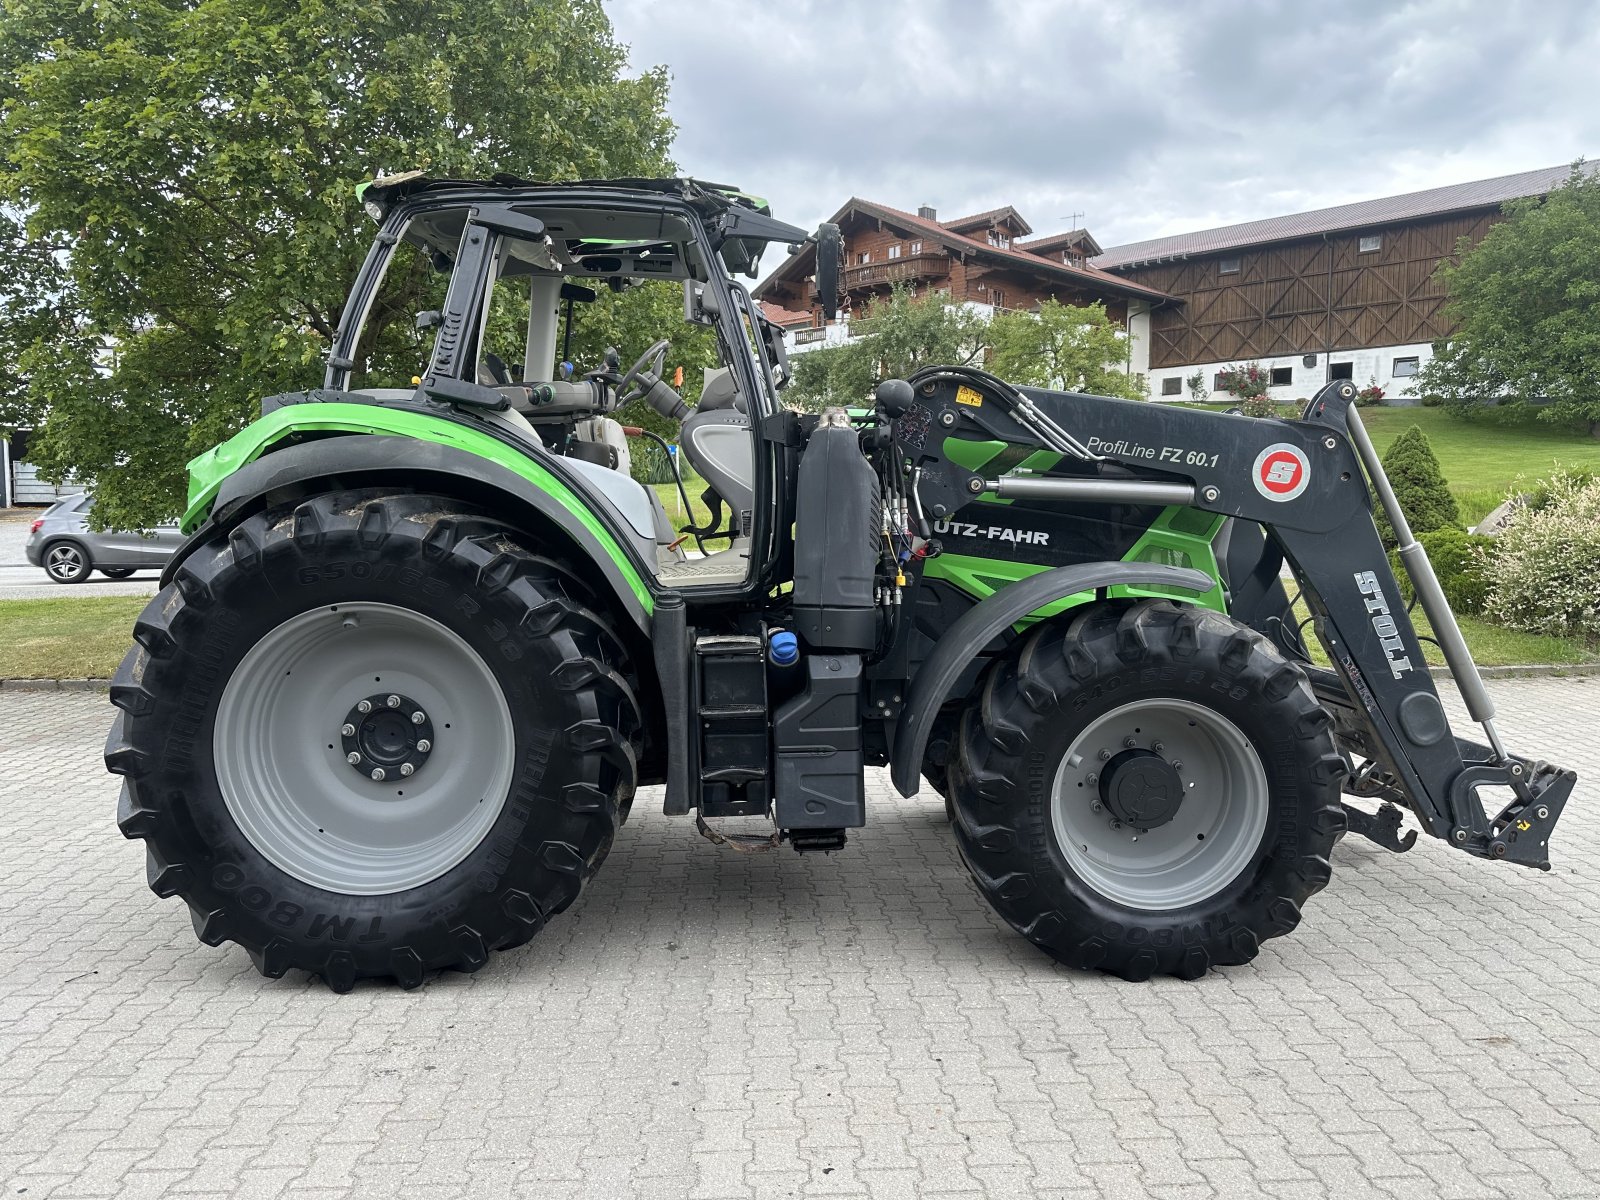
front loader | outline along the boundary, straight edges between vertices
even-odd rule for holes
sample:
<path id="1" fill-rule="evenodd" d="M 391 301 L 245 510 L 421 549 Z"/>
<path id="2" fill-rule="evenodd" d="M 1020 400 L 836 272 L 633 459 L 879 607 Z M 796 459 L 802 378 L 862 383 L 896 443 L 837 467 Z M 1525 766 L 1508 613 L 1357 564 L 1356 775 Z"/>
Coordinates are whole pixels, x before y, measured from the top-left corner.
<path id="1" fill-rule="evenodd" d="M 898 792 L 939 791 L 973 881 L 1009 924 L 1058 961 L 1139 979 L 1249 961 L 1329 880 L 1332 845 L 1349 831 L 1405 851 L 1421 831 L 1477 857 L 1549 869 L 1549 840 L 1576 776 L 1503 747 L 1485 688 L 1362 426 L 1348 381 L 1327 385 L 1295 420 L 1262 419 L 1021 387 L 971 368 L 934 368 L 882 384 L 856 407 L 798 413 L 780 399 L 789 373 L 783 339 L 738 281 L 772 242 L 815 254 L 817 293 L 830 316 L 838 289 L 839 231 L 783 225 L 747 194 L 690 180 L 458 181 L 411 175 L 376 181 L 362 195 L 380 230 L 352 289 L 320 389 L 263 399 L 260 419 L 191 464 L 187 541 L 167 570 L 113 684 L 107 767 L 123 777 L 119 828 L 145 843 L 151 888 L 186 901 L 201 941 L 240 943 L 266 976 L 308 970 L 341 991 L 370 976 L 417 987 L 435 969 L 475 970 L 567 909 L 602 863 L 642 784 L 717 844 L 837 851 L 869 817 L 865 769 L 885 765 Z M 623 304 L 640 289 L 681 293 L 682 330 L 710 330 L 719 359 L 692 388 L 668 382 L 676 330 L 666 330 L 624 370 L 620 353 L 570 361 L 575 306 Z M 713 519 L 679 531 L 627 463 L 646 431 L 616 417 L 637 402 L 666 418 Z M 1400 557 L 1483 742 L 1452 730 L 1372 520 L 1374 496 L 1400 539 Z M 420 276 L 437 282 L 438 307 L 418 314 L 413 362 L 384 325 Z M 1331 666 L 1317 666 L 1301 634 L 1309 623 Z M 1285 567 L 1311 615 L 1299 620 L 1284 583 Z"/>

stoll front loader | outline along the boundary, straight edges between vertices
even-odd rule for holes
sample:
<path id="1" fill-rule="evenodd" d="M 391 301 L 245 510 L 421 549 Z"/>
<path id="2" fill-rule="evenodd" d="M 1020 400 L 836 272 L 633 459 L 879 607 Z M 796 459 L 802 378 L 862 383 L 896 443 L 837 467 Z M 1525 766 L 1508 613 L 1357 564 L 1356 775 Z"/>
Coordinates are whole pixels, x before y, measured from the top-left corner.
<path id="1" fill-rule="evenodd" d="M 370 976 L 414 987 L 437 968 L 476 969 L 569 907 L 604 859 L 640 785 L 661 785 L 665 813 L 693 817 L 712 842 L 834 851 L 868 818 L 864 769 L 884 765 L 904 797 L 926 782 L 945 797 L 959 851 L 980 891 L 1015 930 L 1061 962 L 1139 979 L 1249 961 L 1329 880 L 1332 845 L 1348 831 L 1402 851 L 1401 816 L 1469 855 L 1548 869 L 1548 842 L 1576 776 L 1503 747 L 1483 685 L 1357 415 L 1349 382 L 1330 383 L 1292 420 L 1263 419 L 1014 386 L 975 369 L 935 368 L 883 384 L 857 408 L 802 414 L 783 405 L 784 341 L 738 281 L 768 245 L 814 244 L 824 309 L 838 296 L 839 230 L 807 235 L 741 192 L 681 179 L 542 184 L 506 177 L 474 182 L 410 176 L 370 184 L 363 201 L 381 227 L 349 297 L 321 390 L 265 398 L 259 420 L 192 463 L 184 544 L 114 680 L 107 767 L 123 777 L 119 828 L 146 843 L 150 887 L 186 901 L 202 942 L 239 942 L 266 976 L 308 970 L 341 991 Z M 672 329 L 631 362 L 563 363 L 573 308 L 639 287 L 681 289 L 683 322 L 713 330 L 721 356 L 692 408 L 669 382 Z M 675 532 L 654 492 L 631 478 L 617 406 L 641 399 L 669 419 L 717 517 Z M 441 307 L 417 319 L 428 341 L 397 386 L 373 386 L 363 333 L 384 301 L 385 272 L 402 252 L 440 282 Z M 1452 731 L 1371 517 L 1375 494 L 1400 538 L 1402 560 L 1484 744 Z M 1287 562 L 1331 668 L 1314 665 L 1280 577 Z M 728 831 L 757 819 L 769 836 Z"/>

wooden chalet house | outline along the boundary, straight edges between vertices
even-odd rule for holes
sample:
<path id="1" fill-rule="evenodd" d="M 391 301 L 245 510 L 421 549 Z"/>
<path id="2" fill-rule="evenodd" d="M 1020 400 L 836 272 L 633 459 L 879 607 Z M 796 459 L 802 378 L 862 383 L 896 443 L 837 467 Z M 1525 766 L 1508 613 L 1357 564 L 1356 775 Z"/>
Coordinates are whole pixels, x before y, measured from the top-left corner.
<path id="1" fill-rule="evenodd" d="M 839 323 L 825 328 L 815 295 L 813 247 L 792 256 L 754 290 L 768 316 L 791 332 L 794 351 L 847 340 L 852 320 L 858 322 L 873 300 L 886 296 L 897 284 L 920 296 L 932 291 L 987 312 L 1011 309 L 1031 310 L 1050 297 L 1064 304 L 1104 303 L 1112 319 L 1125 323 L 1131 314 L 1168 301 L 1164 294 L 1145 284 L 1094 267 L 1088 261 L 1102 250 L 1086 229 L 1032 239 L 1033 229 L 1017 210 L 1009 206 L 942 222 L 933 208 L 925 206 L 912 213 L 854 197 L 830 218 L 840 225 L 846 251 L 842 274 L 843 304 Z"/>

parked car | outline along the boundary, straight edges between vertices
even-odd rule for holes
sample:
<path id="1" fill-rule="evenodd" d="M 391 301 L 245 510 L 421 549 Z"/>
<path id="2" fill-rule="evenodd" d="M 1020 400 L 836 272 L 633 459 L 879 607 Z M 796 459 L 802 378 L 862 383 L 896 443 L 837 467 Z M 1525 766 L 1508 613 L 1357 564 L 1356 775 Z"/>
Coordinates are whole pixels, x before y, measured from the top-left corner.
<path id="1" fill-rule="evenodd" d="M 87 519 L 93 498 L 86 493 L 60 499 L 32 522 L 25 549 L 29 563 L 42 567 L 52 580 L 59 583 L 81 583 L 96 569 L 109 578 L 124 579 L 138 570 L 163 567 L 184 538 L 174 524 L 149 530 L 91 532 Z"/>

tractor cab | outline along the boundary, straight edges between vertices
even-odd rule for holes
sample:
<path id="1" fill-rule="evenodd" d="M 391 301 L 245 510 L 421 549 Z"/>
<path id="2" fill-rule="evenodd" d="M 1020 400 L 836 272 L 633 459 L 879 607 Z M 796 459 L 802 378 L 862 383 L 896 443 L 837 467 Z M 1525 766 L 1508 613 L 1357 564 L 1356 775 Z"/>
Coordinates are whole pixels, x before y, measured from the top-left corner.
<path id="1" fill-rule="evenodd" d="M 364 191 L 365 204 L 382 226 L 360 280 L 328 370 L 327 387 L 397 404 L 421 400 L 468 410 L 499 433 L 556 458 L 570 483 L 609 516 L 641 564 L 665 587 L 741 590 L 781 554 L 780 464 L 756 444 L 755 425 L 778 408 L 777 390 L 788 380 L 781 333 L 766 320 L 735 273 L 752 275 L 766 244 L 806 242 L 805 232 L 771 219 L 753 199 L 679 180 L 560 188 L 437 182 L 416 176 L 380 181 Z M 668 482 L 689 524 L 674 527 L 659 494 L 640 477 Z M 692 492 L 710 513 L 703 525 L 693 520 Z"/>

